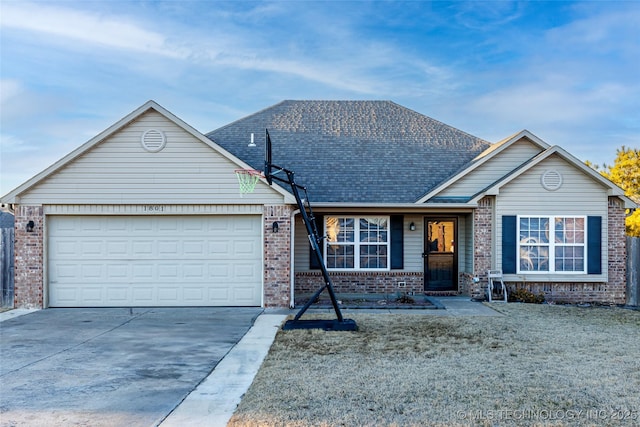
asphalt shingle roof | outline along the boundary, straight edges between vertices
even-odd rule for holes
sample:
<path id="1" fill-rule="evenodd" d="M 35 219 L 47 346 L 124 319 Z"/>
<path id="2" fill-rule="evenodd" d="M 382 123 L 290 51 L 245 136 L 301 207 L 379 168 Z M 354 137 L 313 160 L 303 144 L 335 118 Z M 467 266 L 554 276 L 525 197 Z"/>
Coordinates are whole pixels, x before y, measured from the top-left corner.
<path id="1" fill-rule="evenodd" d="M 256 169 L 262 170 L 264 163 L 264 141 L 265 129 L 269 130 L 272 142 L 273 163 L 295 172 L 296 183 L 307 187 L 311 202 L 379 203 L 413 203 L 438 184 L 458 171 L 489 146 L 488 142 L 389 101 L 299 101 L 287 100 L 208 133 L 207 137 Z M 251 133 L 255 134 L 255 147 L 249 147 Z"/>

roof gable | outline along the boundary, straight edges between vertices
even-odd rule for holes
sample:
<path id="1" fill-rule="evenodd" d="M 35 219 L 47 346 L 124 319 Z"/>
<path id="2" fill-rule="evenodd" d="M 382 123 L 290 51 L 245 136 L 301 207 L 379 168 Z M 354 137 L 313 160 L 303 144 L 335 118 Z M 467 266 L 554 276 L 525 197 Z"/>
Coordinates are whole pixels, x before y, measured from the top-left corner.
<path id="1" fill-rule="evenodd" d="M 481 153 L 461 170 L 420 198 L 416 203 L 425 203 L 429 201 L 437 201 L 450 199 L 454 197 L 460 200 L 470 200 L 471 196 L 481 189 L 506 175 L 540 153 L 547 149 L 549 145 L 527 130 L 523 130 L 492 145 Z"/>
<path id="2" fill-rule="evenodd" d="M 93 193 L 98 201 L 111 203 L 124 202 L 135 202 L 137 197 L 134 188 L 146 195 L 152 191 L 171 193 L 168 187 L 176 185 L 175 191 L 179 192 L 175 178 L 190 179 L 187 175 L 200 174 L 204 183 L 207 170 L 214 166 L 211 161 L 218 157 L 229 171 L 229 185 L 236 186 L 233 168 L 248 168 L 249 166 L 208 139 L 174 115 L 153 101 L 149 101 L 60 160 L 3 197 L 3 201 L 10 203 L 19 203 L 27 197 L 50 203 L 56 202 L 55 198 L 64 199 L 68 202 L 82 200 L 82 193 Z M 158 127 L 172 134 L 174 153 L 168 148 L 152 155 L 145 152 L 140 143 L 141 127 Z M 191 164 L 187 164 L 187 156 L 194 158 L 200 157 L 202 162 L 208 162 L 199 173 Z M 204 184 L 193 181 L 182 183 L 187 191 Z M 182 152 L 189 145 L 199 153 L 185 154 L 185 158 L 181 160 Z M 183 164 L 184 171 L 178 171 L 172 164 Z M 274 187 L 274 190 L 288 196 L 280 187 Z M 128 187 L 130 191 L 121 190 L 120 186 Z M 153 185 L 150 180 L 165 184 Z M 146 202 L 145 198 L 139 198 L 139 202 Z M 73 195 L 67 200 L 65 194 Z"/>
<path id="3" fill-rule="evenodd" d="M 558 146 L 552 146 L 521 166 L 485 188 L 473 196 L 472 201 L 476 202 L 483 197 L 487 195 L 498 195 L 501 188 L 512 182 L 533 168 L 544 163 L 548 159 L 553 156 L 558 156 L 570 165 L 577 169 L 586 176 L 599 184 L 606 189 L 608 195 L 618 197 L 625 202 L 625 208 L 636 208 L 637 206 L 633 201 L 624 195 L 624 191 L 613 183 L 560 147 Z"/>
<path id="4" fill-rule="evenodd" d="M 490 146 L 488 142 L 389 101 L 297 101 L 287 100 L 206 134 L 210 139 L 257 169 L 263 169 L 264 155 L 263 133 L 268 129 L 273 143 L 273 163 L 295 172 L 297 182 L 307 187 L 312 201 L 344 203 L 413 203 L 419 197 L 472 160 Z M 254 148 L 249 146 L 251 134 L 257 135 Z"/>

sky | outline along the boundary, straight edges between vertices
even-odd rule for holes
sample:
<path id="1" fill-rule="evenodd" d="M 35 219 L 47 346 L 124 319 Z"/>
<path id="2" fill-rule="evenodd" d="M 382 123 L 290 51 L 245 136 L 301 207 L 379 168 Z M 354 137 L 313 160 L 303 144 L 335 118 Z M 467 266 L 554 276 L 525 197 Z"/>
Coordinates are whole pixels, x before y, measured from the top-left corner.
<path id="1" fill-rule="evenodd" d="M 0 0 L 0 196 L 12 190 L 152 99 L 204 134 L 286 99 L 305 100 L 389 100 L 493 143 L 526 129 L 551 145 L 559 145 L 582 161 L 612 164 L 618 147 L 640 148 L 640 1 L 454 1 L 147 1 L 35 1 Z"/>

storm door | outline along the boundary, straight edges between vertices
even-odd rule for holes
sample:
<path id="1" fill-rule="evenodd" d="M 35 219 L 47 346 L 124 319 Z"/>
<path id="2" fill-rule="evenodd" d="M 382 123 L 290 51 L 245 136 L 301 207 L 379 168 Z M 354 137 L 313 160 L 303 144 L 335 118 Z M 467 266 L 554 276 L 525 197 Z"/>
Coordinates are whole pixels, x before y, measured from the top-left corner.
<path id="1" fill-rule="evenodd" d="M 425 261 L 425 291 L 448 291 L 457 290 L 457 219 L 453 218 L 425 218 L 425 237 L 424 235 L 425 249 L 423 254 Z"/>

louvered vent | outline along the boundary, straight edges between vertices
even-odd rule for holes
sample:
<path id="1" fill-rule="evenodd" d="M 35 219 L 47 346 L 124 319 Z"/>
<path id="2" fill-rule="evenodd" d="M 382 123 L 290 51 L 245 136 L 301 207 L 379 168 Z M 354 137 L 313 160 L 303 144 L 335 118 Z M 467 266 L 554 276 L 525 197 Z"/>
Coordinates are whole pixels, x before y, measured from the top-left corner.
<path id="1" fill-rule="evenodd" d="M 164 148 L 166 144 L 166 140 L 165 136 L 163 132 L 155 129 L 149 129 L 142 134 L 141 143 L 144 149 L 150 152 L 159 152 Z"/>
<path id="2" fill-rule="evenodd" d="M 549 191 L 554 191 L 558 189 L 562 186 L 562 175 L 556 170 L 550 170 L 544 172 L 541 177 L 541 183 L 544 188 Z"/>

